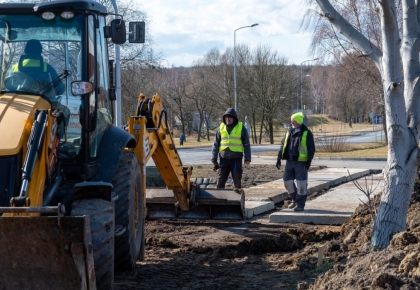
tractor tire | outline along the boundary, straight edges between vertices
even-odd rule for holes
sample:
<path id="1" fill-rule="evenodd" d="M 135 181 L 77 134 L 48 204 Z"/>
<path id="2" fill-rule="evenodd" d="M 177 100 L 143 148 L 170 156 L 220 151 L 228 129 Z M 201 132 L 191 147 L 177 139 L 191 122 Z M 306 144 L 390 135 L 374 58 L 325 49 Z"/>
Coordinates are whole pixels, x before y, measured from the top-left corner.
<path id="1" fill-rule="evenodd" d="M 113 190 L 118 197 L 115 203 L 115 221 L 117 226 L 122 226 L 126 229 L 124 233 L 115 237 L 115 269 L 119 271 L 129 270 L 133 269 L 139 256 L 144 250 L 144 244 L 142 241 L 144 238 L 144 196 L 142 184 L 140 165 L 134 153 L 129 151 L 124 151 L 120 159 L 119 165 L 112 182 L 114 187 Z"/>
<path id="2" fill-rule="evenodd" d="M 112 203 L 101 199 L 86 199 L 73 202 L 71 214 L 73 216 L 78 216 L 89 215 L 91 232 L 93 255 L 97 289 L 113 289 L 114 279 L 114 238 L 115 234 L 114 215 L 114 209 Z"/>

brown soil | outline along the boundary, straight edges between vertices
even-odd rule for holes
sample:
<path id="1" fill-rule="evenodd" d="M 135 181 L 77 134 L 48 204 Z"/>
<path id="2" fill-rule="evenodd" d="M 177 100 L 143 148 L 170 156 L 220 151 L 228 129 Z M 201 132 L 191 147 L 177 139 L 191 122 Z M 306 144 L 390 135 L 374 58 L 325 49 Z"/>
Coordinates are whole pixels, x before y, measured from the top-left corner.
<path id="1" fill-rule="evenodd" d="M 274 165 L 260 165 L 262 164 L 255 165 L 252 164 L 243 166 L 242 187 L 247 188 L 259 184 L 268 182 L 282 178 L 283 169 L 279 170 Z M 192 176 L 193 178 L 204 177 L 217 179 L 217 173 L 213 169 L 213 165 L 206 164 L 208 165 L 193 165 Z M 160 186 L 164 186 L 164 183 L 157 169 L 153 167 L 147 167 L 147 187 Z M 226 186 L 227 188 L 232 187 L 232 183 L 227 182 Z"/>
<path id="2" fill-rule="evenodd" d="M 371 218 L 367 209 L 363 207 L 358 208 L 349 222 L 341 226 L 328 226 L 297 224 L 271 224 L 267 222 L 269 213 L 250 220 L 233 222 L 211 221 L 152 220 L 146 221 L 146 256 L 144 261 L 138 263 L 133 271 L 115 274 L 115 289 L 353 289 L 420 289 L 420 242 L 420 202 L 419 194 L 415 192 L 407 219 L 407 231 L 394 236 L 388 249 L 369 251 L 369 241 L 371 234 Z M 244 170 L 244 178 L 248 175 L 249 182 L 244 180 L 245 184 L 257 183 L 261 180 L 268 181 L 279 178 L 281 172 L 273 166 L 254 165 Z M 318 252 L 321 246 L 324 250 L 324 261 L 318 266 Z"/>

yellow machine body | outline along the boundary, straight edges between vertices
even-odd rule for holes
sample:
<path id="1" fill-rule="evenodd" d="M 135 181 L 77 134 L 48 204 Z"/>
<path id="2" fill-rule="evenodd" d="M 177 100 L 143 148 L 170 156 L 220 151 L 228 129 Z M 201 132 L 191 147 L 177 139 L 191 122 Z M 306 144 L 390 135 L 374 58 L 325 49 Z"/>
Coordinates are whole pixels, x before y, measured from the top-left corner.
<path id="1" fill-rule="evenodd" d="M 42 144 L 42 150 L 38 154 L 38 158 L 34 166 L 34 171 L 32 179 L 38 181 L 29 183 L 28 197 L 32 206 L 41 206 L 46 179 L 52 169 L 52 164 L 54 161 L 54 150 L 51 150 L 57 140 L 56 132 L 57 128 L 55 117 L 51 116 L 51 105 L 47 101 L 40 97 L 36 96 L 12 94 L 5 94 L 0 96 L 0 136 L 3 136 L 0 140 L 0 156 L 17 155 L 21 150 L 24 157 L 27 154 L 28 142 L 36 111 L 41 110 L 48 110 L 50 113 L 48 118 L 45 139 Z"/>

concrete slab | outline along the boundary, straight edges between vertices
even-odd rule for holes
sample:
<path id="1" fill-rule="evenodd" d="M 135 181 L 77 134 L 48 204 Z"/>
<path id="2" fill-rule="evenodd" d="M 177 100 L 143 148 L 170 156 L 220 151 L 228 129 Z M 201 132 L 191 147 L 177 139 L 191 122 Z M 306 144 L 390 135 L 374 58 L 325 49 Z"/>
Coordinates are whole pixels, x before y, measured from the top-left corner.
<path id="1" fill-rule="evenodd" d="M 295 212 L 289 209 L 285 209 L 274 213 L 269 216 L 269 221 L 273 223 L 302 223 L 325 224 L 338 225 L 348 221 L 353 212 L 362 201 L 366 203 L 368 200 L 367 196 L 358 189 L 352 182 L 349 182 L 332 188 L 326 193 L 312 200 L 307 200 L 304 212 Z M 357 183 L 364 189 L 371 187 L 373 196 L 381 192 L 383 188 L 383 179 L 382 174 L 377 174 L 357 179 Z"/>
<path id="2" fill-rule="evenodd" d="M 273 210 L 275 207 L 274 202 L 268 201 L 245 201 L 245 214 L 246 218 L 250 218 L 257 215 Z"/>
<path id="3" fill-rule="evenodd" d="M 316 170 L 309 172 L 308 191 L 308 195 L 326 190 L 330 188 L 351 180 L 356 179 L 369 174 L 371 170 L 365 169 L 349 169 L 349 171 L 344 168 L 323 168 L 325 169 Z M 248 219 L 251 213 L 260 212 L 257 214 L 261 214 L 259 204 L 257 209 L 254 210 L 254 204 L 249 202 L 271 202 L 275 204 L 279 203 L 289 198 L 287 191 L 284 186 L 283 179 L 279 179 L 268 183 L 258 185 L 245 190 L 245 206 Z"/>

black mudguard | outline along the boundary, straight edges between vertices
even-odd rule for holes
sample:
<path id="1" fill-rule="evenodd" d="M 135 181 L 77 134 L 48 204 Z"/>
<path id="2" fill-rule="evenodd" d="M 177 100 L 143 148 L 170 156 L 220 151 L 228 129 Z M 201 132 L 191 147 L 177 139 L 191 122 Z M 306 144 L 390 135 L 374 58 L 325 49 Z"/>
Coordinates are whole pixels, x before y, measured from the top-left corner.
<path id="1" fill-rule="evenodd" d="M 133 135 L 122 129 L 115 126 L 110 126 L 105 132 L 103 137 L 101 141 L 100 147 L 98 153 L 98 169 L 96 177 L 93 179 L 96 181 L 108 182 L 111 183 L 117 169 L 121 155 L 125 148 L 134 148 L 136 145 L 136 141 Z"/>

